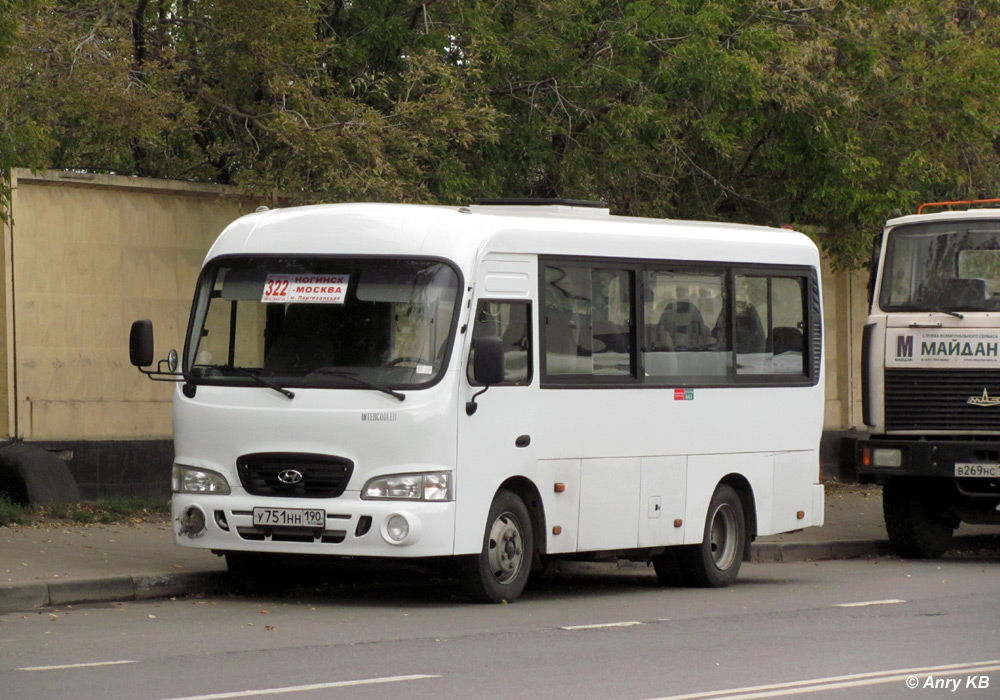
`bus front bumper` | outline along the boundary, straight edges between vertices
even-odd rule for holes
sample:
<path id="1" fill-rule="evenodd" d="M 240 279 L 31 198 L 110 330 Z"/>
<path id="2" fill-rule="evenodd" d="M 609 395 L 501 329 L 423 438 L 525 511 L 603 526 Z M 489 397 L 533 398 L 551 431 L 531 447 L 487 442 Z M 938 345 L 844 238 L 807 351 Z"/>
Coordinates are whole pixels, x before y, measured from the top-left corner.
<path id="1" fill-rule="evenodd" d="M 356 492 L 348 492 L 336 499 L 315 499 L 263 498 L 246 495 L 197 495 L 174 493 L 172 504 L 172 526 L 175 543 L 181 546 L 214 550 L 351 556 L 396 557 L 425 557 L 451 555 L 454 550 L 454 502 L 362 500 Z"/>

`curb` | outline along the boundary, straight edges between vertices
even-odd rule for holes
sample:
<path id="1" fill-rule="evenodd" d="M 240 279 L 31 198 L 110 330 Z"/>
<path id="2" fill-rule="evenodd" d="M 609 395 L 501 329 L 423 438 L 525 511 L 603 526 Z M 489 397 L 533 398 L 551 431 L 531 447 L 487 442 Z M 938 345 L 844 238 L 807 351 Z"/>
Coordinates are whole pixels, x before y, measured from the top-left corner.
<path id="1" fill-rule="evenodd" d="M 0 614 L 30 610 L 49 606 L 150 599 L 208 593 L 217 593 L 229 590 L 228 574 L 224 572 L 206 572 L 151 575 L 126 575 L 97 578 L 11 584 L 0 584 Z M 892 553 L 887 540 L 847 540 L 842 541 L 793 542 L 783 543 L 756 543 L 752 545 L 750 561 L 762 563 L 779 563 L 876 557 Z M 619 561 L 616 568 L 646 568 L 646 563 Z M 587 568 L 612 566 L 612 564 L 577 562 Z"/>
<path id="2" fill-rule="evenodd" d="M 153 575 L 126 575 L 97 578 L 9 584 L 0 584 L 0 614 L 43 608 L 48 606 L 150 599 L 206 593 L 215 593 L 227 590 L 226 572 L 188 573 Z"/>
<path id="3" fill-rule="evenodd" d="M 830 541 L 771 543 L 756 543 L 752 545 L 750 561 L 761 563 L 785 563 L 809 561 L 850 559 L 875 557 L 893 554 L 889 540 L 832 540 Z"/>

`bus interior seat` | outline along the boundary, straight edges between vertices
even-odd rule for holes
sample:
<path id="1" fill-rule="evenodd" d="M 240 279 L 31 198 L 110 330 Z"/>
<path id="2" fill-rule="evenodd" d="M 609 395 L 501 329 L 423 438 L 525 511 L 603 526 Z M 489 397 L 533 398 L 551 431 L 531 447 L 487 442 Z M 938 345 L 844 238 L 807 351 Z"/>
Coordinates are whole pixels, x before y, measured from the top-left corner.
<path id="1" fill-rule="evenodd" d="M 736 302 L 736 348 L 738 353 L 761 353 L 766 351 L 766 338 L 758 312 L 750 302 Z"/>
<path id="2" fill-rule="evenodd" d="M 773 329 L 770 343 L 773 349 L 773 354 L 778 355 L 787 352 L 803 352 L 803 336 L 802 331 L 794 327 L 782 326 Z"/>
<path id="3" fill-rule="evenodd" d="M 593 338 L 599 341 L 604 345 L 604 349 L 609 352 L 626 353 L 630 352 L 630 335 L 627 326 L 615 323 L 611 321 L 594 321 Z"/>
<path id="4" fill-rule="evenodd" d="M 547 352 L 574 356 L 578 355 L 579 341 L 579 320 L 577 315 L 568 309 L 554 305 L 549 305 L 546 309 L 546 336 Z"/>
<path id="5" fill-rule="evenodd" d="M 660 323 L 655 324 L 646 324 L 645 329 L 646 333 L 645 338 L 645 352 L 655 352 L 672 351 L 675 349 L 672 336 Z"/>
<path id="6" fill-rule="evenodd" d="M 327 328 L 324 306 L 308 304 L 292 304 L 287 310 L 283 320 L 281 332 L 268 352 L 264 362 L 263 374 L 282 374 L 290 372 L 304 372 L 334 363 L 334 346 Z"/>
<path id="7" fill-rule="evenodd" d="M 710 337 L 709 329 L 705 326 L 702 315 L 698 307 L 690 301 L 684 300 L 678 300 L 666 303 L 660 318 L 660 332 L 673 339 L 673 345 L 676 350 L 703 350 L 708 348 Z"/>

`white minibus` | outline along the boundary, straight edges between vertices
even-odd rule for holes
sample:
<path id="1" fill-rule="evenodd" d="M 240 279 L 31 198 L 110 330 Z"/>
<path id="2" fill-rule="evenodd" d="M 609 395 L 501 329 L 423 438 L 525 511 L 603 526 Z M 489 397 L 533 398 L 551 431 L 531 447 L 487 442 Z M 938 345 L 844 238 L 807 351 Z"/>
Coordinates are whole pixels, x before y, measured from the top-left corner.
<path id="1" fill-rule="evenodd" d="M 459 207 L 394 204 L 336 204 L 260 211 L 238 219 L 222 232 L 204 260 L 179 367 L 176 353 L 145 373 L 178 382 L 174 397 L 173 529 L 177 544 L 224 553 L 229 569 L 244 580 L 265 575 L 268 560 L 282 554 L 452 561 L 472 600 L 484 602 L 514 601 L 532 572 L 559 558 L 649 561 L 661 581 L 719 588 L 734 581 L 755 537 L 823 524 L 824 492 L 819 480 L 819 446 L 824 410 L 819 251 L 805 235 L 785 229 L 611 216 L 604 204 L 567 200 L 499 200 Z M 134 324 L 129 342 L 133 365 L 152 366 L 152 324 L 147 319 Z"/>

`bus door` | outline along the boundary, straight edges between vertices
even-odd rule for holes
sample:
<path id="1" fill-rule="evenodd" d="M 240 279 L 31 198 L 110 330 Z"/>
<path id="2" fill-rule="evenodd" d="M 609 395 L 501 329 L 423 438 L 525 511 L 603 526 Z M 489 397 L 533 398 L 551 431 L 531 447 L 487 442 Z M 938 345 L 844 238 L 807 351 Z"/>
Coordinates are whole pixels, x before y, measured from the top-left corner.
<path id="1" fill-rule="evenodd" d="M 478 551 L 482 545 L 483 529 L 490 506 L 498 486 L 509 476 L 529 474 L 533 464 L 532 428 L 537 419 L 531 402 L 536 376 L 534 355 L 536 322 L 532 291 L 535 287 L 536 262 L 527 256 L 505 256 L 497 259 L 488 258 L 480 264 L 475 285 L 475 296 L 467 333 L 470 337 L 465 347 L 468 360 L 461 395 L 466 406 L 459 411 L 458 470 L 456 477 L 456 551 Z M 503 381 L 485 389 L 472 376 L 476 341 L 487 336 L 500 337 L 503 346 L 504 362 Z"/>

